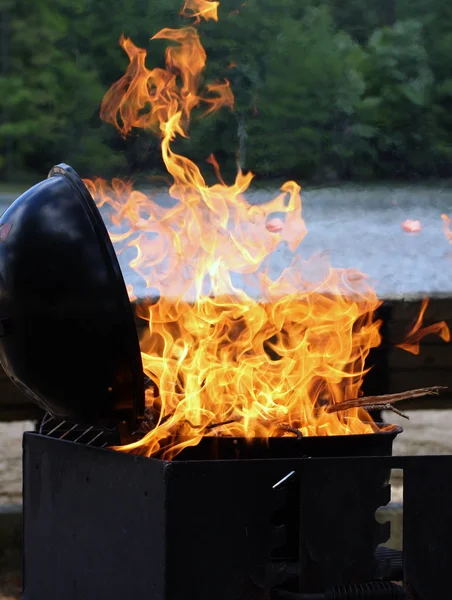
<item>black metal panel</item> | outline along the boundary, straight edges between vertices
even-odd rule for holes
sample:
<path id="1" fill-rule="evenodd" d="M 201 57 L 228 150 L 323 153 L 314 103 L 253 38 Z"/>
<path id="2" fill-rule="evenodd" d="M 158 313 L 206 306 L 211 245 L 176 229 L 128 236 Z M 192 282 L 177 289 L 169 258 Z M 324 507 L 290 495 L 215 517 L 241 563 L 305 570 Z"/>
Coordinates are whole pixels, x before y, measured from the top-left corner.
<path id="1" fill-rule="evenodd" d="M 368 463 L 363 459 L 353 460 L 330 459 L 324 460 L 304 461 L 301 468 L 300 523 L 300 591 L 313 592 L 335 586 L 351 583 L 362 583 L 370 581 L 375 577 L 376 563 L 374 556 L 377 545 L 388 540 L 390 535 L 389 527 L 385 525 L 378 525 L 375 520 L 375 511 L 390 501 L 390 488 L 387 484 L 390 474 L 390 468 L 384 463 L 375 464 L 370 470 Z"/>
<path id="2" fill-rule="evenodd" d="M 452 597 L 452 456 L 406 458 L 404 472 L 404 533 L 403 537 L 404 553 L 405 582 L 413 600 L 438 600 Z"/>
<path id="3" fill-rule="evenodd" d="M 198 600 L 214 597 L 218 600 L 246 599 L 259 600 L 266 598 L 266 594 L 272 535 L 270 516 L 272 512 L 272 485 L 285 474 L 286 466 L 278 461 L 254 461 L 250 470 L 250 461 L 173 463 L 169 470 L 168 484 L 168 538 L 170 542 L 167 557 L 167 598 Z"/>
<path id="4" fill-rule="evenodd" d="M 165 556 L 164 478 L 166 465 L 161 462 L 54 439 L 30 433 L 24 435 L 24 590 L 21 600 L 135 600 L 144 599 L 155 600 L 164 598 Z"/>
<path id="5" fill-rule="evenodd" d="M 122 600 L 126 599 L 175 600 L 243 600 L 268 600 L 276 590 L 288 590 L 289 597 L 302 593 L 331 595 L 332 588 L 363 589 L 380 574 L 374 562 L 375 545 L 386 536 L 374 518 L 375 509 L 388 500 L 388 488 L 383 486 L 392 467 L 405 470 L 404 569 L 412 600 L 436 600 L 449 597 L 452 527 L 452 457 L 364 457 L 164 462 L 53 439 L 37 434 L 24 435 L 24 514 L 25 530 L 24 559 L 25 589 L 21 600 Z"/>

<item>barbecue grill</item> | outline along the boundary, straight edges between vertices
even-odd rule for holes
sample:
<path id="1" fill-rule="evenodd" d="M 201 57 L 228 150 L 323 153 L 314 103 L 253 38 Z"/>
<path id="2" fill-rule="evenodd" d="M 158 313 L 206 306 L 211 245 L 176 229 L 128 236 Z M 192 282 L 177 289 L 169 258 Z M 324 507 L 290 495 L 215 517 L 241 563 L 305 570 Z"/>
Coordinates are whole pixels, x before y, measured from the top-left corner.
<path id="1" fill-rule="evenodd" d="M 24 487 L 24 589 L 21 600 L 84 600 L 146 598 L 154 600 L 252 600 L 389 599 L 436 600 L 449 597 L 452 526 L 452 456 L 393 457 L 392 443 L 401 430 L 391 426 L 369 435 L 272 438 L 250 442 L 240 438 L 204 437 L 197 446 L 186 447 L 171 461 L 118 452 L 109 448 L 136 434 L 144 414 L 144 385 L 138 339 L 126 289 L 112 245 L 97 208 L 78 175 L 65 164 L 51 170 L 49 178 L 23 194 L 0 219 L 0 360 L 7 374 L 46 411 L 38 433 L 25 433 L 23 445 Z M 384 546 L 390 536 L 389 524 L 378 523 L 374 514 L 391 500 L 390 478 L 392 469 L 403 469 L 403 552 Z"/>

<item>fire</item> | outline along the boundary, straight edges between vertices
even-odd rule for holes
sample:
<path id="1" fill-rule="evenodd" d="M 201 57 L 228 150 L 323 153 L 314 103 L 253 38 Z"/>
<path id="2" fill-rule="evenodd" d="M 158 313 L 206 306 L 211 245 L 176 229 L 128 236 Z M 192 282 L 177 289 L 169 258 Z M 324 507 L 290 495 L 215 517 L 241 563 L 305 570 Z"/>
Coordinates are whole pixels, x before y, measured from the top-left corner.
<path id="1" fill-rule="evenodd" d="M 422 327 L 423 321 L 428 305 L 428 299 L 424 299 L 421 304 L 420 312 L 410 332 L 407 334 L 403 343 L 396 345 L 400 348 L 415 355 L 418 355 L 420 351 L 420 342 L 425 336 L 433 334 L 438 336 L 446 342 L 450 342 L 450 332 L 447 324 L 444 320 L 424 327 Z"/>
<path id="2" fill-rule="evenodd" d="M 153 129 L 161 138 L 162 157 L 173 182 L 168 193 L 176 202 L 170 207 L 162 207 L 149 196 L 133 189 L 130 184 L 115 178 L 110 185 L 100 179 L 85 182 L 99 205 L 109 211 L 112 223 L 111 238 L 119 253 L 126 247 L 135 251 L 130 265 L 141 277 L 155 300 L 139 307 L 139 315 L 149 322 L 148 334 L 142 340 L 143 369 L 154 385 L 146 399 L 157 425 L 141 440 L 120 449 L 151 455 L 161 451 L 169 459 L 186 445 L 196 445 L 204 435 L 242 436 L 247 438 L 292 435 L 287 426 L 298 429 L 304 436 L 372 433 L 377 427 L 363 409 L 350 409 L 345 415 L 325 411 L 327 405 L 360 396 L 365 360 L 371 348 L 380 344 L 379 323 L 372 317 L 380 302 L 365 276 L 355 271 L 331 268 L 323 255 L 306 262 L 297 257 L 277 276 L 270 276 L 267 259 L 283 243 L 294 253 L 306 234 L 299 186 L 293 181 L 286 182 L 277 196 L 264 205 L 249 204 L 244 195 L 254 175 L 238 171 L 234 184 L 226 185 L 212 156 L 209 160 L 218 175 L 218 183 L 208 187 L 197 165 L 171 149 L 176 136 L 187 137 L 190 117 L 196 108 L 208 112 L 233 106 L 233 96 L 227 81 L 204 85 L 202 75 L 207 58 L 195 26 L 161 30 L 153 39 L 163 38 L 172 42 L 166 51 L 166 69 L 148 69 L 145 64 L 146 52 L 122 36 L 121 45 L 131 61 L 125 75 L 109 89 L 102 103 L 101 116 L 125 136 L 135 128 Z M 217 19 L 218 2 L 187 0 L 182 11 L 196 19 Z M 136 294 L 129 284 L 130 297 Z"/>
<path id="3" fill-rule="evenodd" d="M 442 214 L 441 217 L 443 221 L 443 230 L 446 237 L 448 241 L 452 244 L 452 239 L 451 220 L 449 216 L 445 214 Z"/>
<path id="4" fill-rule="evenodd" d="M 408 233 L 418 233 L 422 230 L 422 226 L 420 221 L 418 220 L 407 219 L 401 224 L 402 230 Z"/>
<path id="5" fill-rule="evenodd" d="M 185 0 L 185 2 L 181 14 L 187 17 L 194 17 L 196 24 L 200 22 L 202 17 L 206 20 L 218 20 L 217 12 L 219 4 L 219 2 L 211 0 Z"/>

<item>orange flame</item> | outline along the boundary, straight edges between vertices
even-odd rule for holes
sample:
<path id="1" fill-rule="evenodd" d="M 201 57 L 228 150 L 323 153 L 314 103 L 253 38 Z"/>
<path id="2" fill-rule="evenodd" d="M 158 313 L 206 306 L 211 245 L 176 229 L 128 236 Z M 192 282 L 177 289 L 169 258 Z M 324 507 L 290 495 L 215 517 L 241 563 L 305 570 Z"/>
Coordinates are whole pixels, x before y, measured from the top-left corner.
<path id="1" fill-rule="evenodd" d="M 167 69 L 156 68 L 150 71 L 145 67 L 146 51 L 135 46 L 131 40 L 122 36 L 120 44 L 128 55 L 130 63 L 124 76 L 110 88 L 103 100 L 100 113 L 102 119 L 112 124 L 125 136 L 134 128 L 153 129 L 162 135 L 167 145 L 177 134 L 186 137 L 186 128 L 192 110 L 202 102 L 208 105 L 207 112 L 212 112 L 224 106 L 233 107 L 233 96 L 228 82 L 206 85 L 206 93 L 213 93 L 212 97 L 198 95 L 200 76 L 206 62 L 206 54 L 200 42 L 197 30 L 191 27 L 187 27 L 180 30 L 164 29 L 157 33 L 152 39 L 166 39 L 175 42 L 179 45 L 167 47 L 166 54 Z M 179 86 L 178 74 L 183 82 Z"/>
<path id="2" fill-rule="evenodd" d="M 442 339 L 448 343 L 450 340 L 450 333 L 449 328 L 445 321 L 438 322 L 425 327 L 422 327 L 423 320 L 429 303 L 428 299 L 424 299 L 421 304 L 420 312 L 412 328 L 406 337 L 403 343 L 396 345 L 400 348 L 415 355 L 418 355 L 420 351 L 420 341 L 426 336 L 432 334 L 438 335 Z"/>
<path id="3" fill-rule="evenodd" d="M 219 3 L 218 1 L 204 0 L 185 0 L 181 13 L 185 17 L 195 17 L 195 23 L 199 23 L 202 18 L 206 20 L 218 20 L 218 14 L 217 14 Z"/>
<path id="4" fill-rule="evenodd" d="M 422 230 L 422 226 L 420 221 L 418 220 L 406 219 L 401 225 L 402 229 L 406 232 L 409 233 L 418 233 Z"/>
<path id="5" fill-rule="evenodd" d="M 446 214 L 442 214 L 441 217 L 443 221 L 443 230 L 446 237 L 448 241 L 452 244 L 452 239 L 451 220 Z"/>
<path id="6" fill-rule="evenodd" d="M 290 435 L 281 425 L 297 428 L 304 435 L 333 435 L 371 433 L 377 429 L 364 409 L 349 409 L 346 415 L 326 412 L 324 406 L 359 396 L 364 370 L 364 362 L 371 348 L 380 344 L 379 324 L 372 317 L 380 302 L 366 278 L 355 270 L 331 269 L 323 255 L 304 263 L 299 256 L 276 277 L 269 274 L 267 259 L 283 242 L 293 253 L 306 234 L 299 186 L 294 181 L 286 182 L 277 196 L 265 205 L 251 205 L 244 196 L 253 176 L 239 171 L 232 186 L 224 184 L 214 158 L 210 158 L 220 182 L 208 187 L 197 165 L 171 148 L 175 136 L 186 136 L 190 116 L 194 108 L 207 104 L 207 113 L 234 103 L 228 82 L 203 86 L 201 76 L 207 59 L 195 28 L 187 27 L 178 30 L 164 29 L 155 36 L 177 43 L 166 50 L 166 68 L 149 70 L 145 66 L 146 52 L 122 36 L 121 44 L 131 60 L 125 75 L 106 93 L 100 115 L 126 136 L 133 128 L 152 129 L 160 135 L 163 160 L 173 181 L 168 194 L 177 201 L 172 207 L 162 207 L 150 197 L 117 178 L 110 185 L 100 179 L 86 183 L 99 206 L 110 210 L 112 225 L 111 238 L 119 252 L 124 246 L 135 251 L 130 266 L 142 277 L 148 290 L 154 290 L 154 302 L 139 307 L 139 315 L 149 321 L 148 333 L 142 340 L 143 369 L 155 386 L 148 398 L 158 419 L 155 427 L 141 440 L 120 449 L 151 455 L 166 449 L 165 457 L 170 458 L 186 445 L 196 445 L 204 435 L 255 437 Z M 216 18 L 217 2 L 187 0 L 183 10 L 198 19 Z"/>

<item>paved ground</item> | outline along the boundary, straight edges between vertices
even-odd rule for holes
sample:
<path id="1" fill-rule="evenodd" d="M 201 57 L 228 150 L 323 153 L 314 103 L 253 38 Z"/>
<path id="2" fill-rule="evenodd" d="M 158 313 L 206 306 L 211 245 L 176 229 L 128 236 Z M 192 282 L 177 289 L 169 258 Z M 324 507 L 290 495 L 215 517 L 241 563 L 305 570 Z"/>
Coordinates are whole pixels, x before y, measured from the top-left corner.
<path id="1" fill-rule="evenodd" d="M 396 438 L 393 449 L 395 455 L 419 455 L 452 454 L 452 410 L 424 410 L 406 412 L 410 417 L 409 421 L 398 416 L 391 412 L 386 412 L 384 417 L 385 421 L 400 425 L 405 430 Z M 399 471 L 394 471 L 392 481 L 392 502 L 402 502 L 402 484 Z"/>
<path id="2" fill-rule="evenodd" d="M 22 449 L 21 445 L 23 432 L 29 430 L 33 430 L 33 422 L 28 422 L 6 423 L 0 423 L 0 504 L 13 504 L 21 501 L 22 469 Z"/>
<path id="3" fill-rule="evenodd" d="M 0 578 L 0 600 L 18 600 L 20 596 L 22 589 L 21 579 L 20 575 L 16 574 L 8 574 Z"/>

